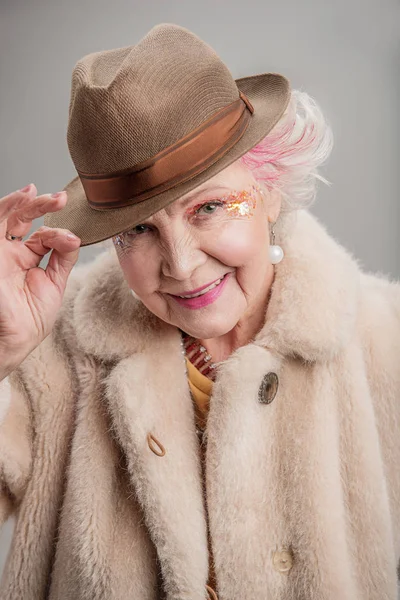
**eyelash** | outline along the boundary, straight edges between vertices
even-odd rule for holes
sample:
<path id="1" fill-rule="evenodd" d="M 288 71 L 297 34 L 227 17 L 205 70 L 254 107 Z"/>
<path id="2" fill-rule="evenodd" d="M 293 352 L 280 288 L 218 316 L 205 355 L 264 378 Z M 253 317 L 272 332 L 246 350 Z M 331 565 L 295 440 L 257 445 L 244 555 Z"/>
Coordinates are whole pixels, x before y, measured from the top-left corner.
<path id="1" fill-rule="evenodd" d="M 200 210 L 208 206 L 215 206 L 220 207 L 224 206 L 225 203 L 219 200 L 214 200 L 216 201 L 209 201 L 198 206 L 198 208 L 194 207 L 190 213 L 190 216 L 194 216 L 199 215 Z M 134 228 L 128 231 L 127 233 L 131 235 L 141 235 L 147 231 L 145 231 L 139 232 L 135 231 L 136 227 L 150 227 L 144 224 L 139 224 Z M 216 211 L 211 212 L 213 213 L 208 213 L 209 216 L 213 215 Z"/>
<path id="2" fill-rule="evenodd" d="M 213 201 L 209 201 L 200 205 L 197 209 L 194 206 L 193 212 L 190 213 L 193 214 L 197 215 L 202 208 L 209 206 L 215 206 L 220 207 L 225 205 L 225 203 L 223 201 L 219 200 L 215 200 Z M 207 213 L 210 214 L 214 214 L 215 210 L 213 213 Z"/>

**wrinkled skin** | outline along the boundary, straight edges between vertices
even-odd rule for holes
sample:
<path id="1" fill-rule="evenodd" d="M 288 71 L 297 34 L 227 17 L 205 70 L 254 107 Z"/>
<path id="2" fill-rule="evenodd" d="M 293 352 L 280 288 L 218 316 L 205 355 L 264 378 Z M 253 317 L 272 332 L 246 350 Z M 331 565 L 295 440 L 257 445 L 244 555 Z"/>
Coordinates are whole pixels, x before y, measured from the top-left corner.
<path id="1" fill-rule="evenodd" d="M 22 237 L 29 233 L 33 220 L 47 213 L 61 210 L 67 202 L 67 193 L 63 191 L 53 196 L 49 194 L 37 195 L 36 186 L 32 183 L 27 191 L 19 190 L 0 198 L 0 380 L 10 373 L 49 334 L 54 324 L 61 305 L 68 277 L 78 258 L 79 252 L 80 240 L 68 230 L 43 226 L 36 230 L 25 240 L 11 240 L 7 238 L 6 233 Z M 46 270 L 39 266 L 41 259 L 51 251 Z"/>
<path id="2" fill-rule="evenodd" d="M 269 223 L 275 222 L 279 215 L 282 200 L 278 191 L 269 191 L 261 185 L 262 192 L 255 192 L 256 207 L 249 214 L 241 215 L 235 210 L 227 210 L 227 204 L 218 203 L 220 198 L 227 198 L 232 191 L 250 190 L 252 185 L 257 184 L 251 171 L 237 161 L 212 178 L 123 235 L 123 247 L 116 245 L 117 254 L 127 283 L 149 310 L 163 320 L 180 328 L 189 334 L 201 340 L 216 362 L 224 360 L 233 350 L 249 342 L 262 325 L 275 270 L 269 259 Z M 213 303 L 195 310 L 182 306 L 169 294 L 182 295 L 218 279 L 229 272 L 231 273 L 220 296 Z"/>

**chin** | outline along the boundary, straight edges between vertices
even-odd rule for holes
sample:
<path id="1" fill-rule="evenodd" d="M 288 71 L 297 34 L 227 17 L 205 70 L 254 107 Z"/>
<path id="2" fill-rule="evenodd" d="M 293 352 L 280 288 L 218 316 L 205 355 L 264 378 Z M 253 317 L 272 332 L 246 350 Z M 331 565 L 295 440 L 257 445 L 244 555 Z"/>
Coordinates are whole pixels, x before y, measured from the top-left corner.
<path id="1" fill-rule="evenodd" d="M 225 314 L 220 320 L 213 321 L 212 323 L 208 322 L 203 324 L 198 322 L 192 325 L 189 323 L 185 323 L 178 326 L 184 331 L 195 338 L 205 340 L 223 336 L 233 329 L 239 320 L 239 317 L 227 319 Z"/>

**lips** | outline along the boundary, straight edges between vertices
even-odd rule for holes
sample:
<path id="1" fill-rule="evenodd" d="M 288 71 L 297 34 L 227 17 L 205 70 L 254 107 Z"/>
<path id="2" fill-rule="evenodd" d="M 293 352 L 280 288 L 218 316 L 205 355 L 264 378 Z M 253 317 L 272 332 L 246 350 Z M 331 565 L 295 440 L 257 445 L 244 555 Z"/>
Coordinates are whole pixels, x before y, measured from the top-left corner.
<path id="1" fill-rule="evenodd" d="M 224 276 L 214 282 L 196 293 L 189 294 L 183 295 L 179 295 L 180 298 L 188 299 L 198 297 L 205 294 L 221 283 L 221 282 L 224 277 Z"/>
<path id="2" fill-rule="evenodd" d="M 226 274 L 224 276 L 220 277 L 220 278 L 193 290 L 187 291 L 186 293 L 182 294 L 169 294 L 177 297 L 186 298 L 190 298 L 195 297 L 201 293 L 204 293 L 210 289 L 212 289 L 212 286 L 218 285 Z"/>
<path id="3" fill-rule="evenodd" d="M 205 287 L 198 293 L 189 295 L 189 297 L 182 297 L 178 295 L 170 295 L 180 305 L 188 309 L 199 309 L 207 306 L 216 301 L 221 294 L 227 282 L 231 275 L 231 271 L 226 275 Z"/>

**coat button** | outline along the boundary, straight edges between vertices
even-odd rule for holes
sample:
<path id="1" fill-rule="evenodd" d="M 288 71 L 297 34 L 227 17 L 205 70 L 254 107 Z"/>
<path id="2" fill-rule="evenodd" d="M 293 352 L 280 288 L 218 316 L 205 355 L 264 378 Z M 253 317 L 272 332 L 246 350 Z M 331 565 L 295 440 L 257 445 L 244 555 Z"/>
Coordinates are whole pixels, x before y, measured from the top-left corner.
<path id="1" fill-rule="evenodd" d="M 273 552 L 273 565 L 276 571 L 281 573 L 285 573 L 289 572 L 293 565 L 293 557 L 292 553 L 288 550 L 285 549 L 283 550 Z"/>
<path id="2" fill-rule="evenodd" d="M 218 597 L 216 593 L 210 586 L 206 585 L 207 595 L 207 600 L 218 600 Z"/>
<path id="3" fill-rule="evenodd" d="M 278 377 L 275 372 L 268 372 L 264 377 L 260 386 L 258 393 L 258 398 L 260 403 L 267 404 L 271 403 L 274 399 L 277 393 L 278 389 L 279 382 Z"/>

